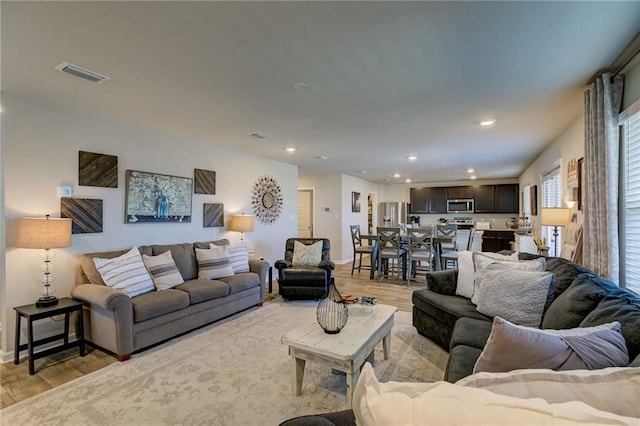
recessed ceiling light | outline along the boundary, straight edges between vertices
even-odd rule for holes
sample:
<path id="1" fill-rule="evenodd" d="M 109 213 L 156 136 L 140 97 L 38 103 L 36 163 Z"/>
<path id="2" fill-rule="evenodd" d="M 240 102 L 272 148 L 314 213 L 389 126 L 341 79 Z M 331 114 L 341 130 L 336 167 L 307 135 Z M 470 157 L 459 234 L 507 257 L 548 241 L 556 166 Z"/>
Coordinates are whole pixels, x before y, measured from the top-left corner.
<path id="1" fill-rule="evenodd" d="M 304 83 L 300 82 L 296 82 L 292 84 L 291 83 L 290 88 L 295 91 L 299 90 L 303 90 L 307 88 L 308 86 Z"/>
<path id="2" fill-rule="evenodd" d="M 324 160 L 328 160 L 329 158 L 328 156 L 322 155 L 316 155 L 312 157 L 315 159 Z"/>
<path id="3" fill-rule="evenodd" d="M 411 161 L 413 161 L 417 159 L 417 155 L 411 154 L 412 155 L 408 155 L 407 158 L 408 159 Z"/>
<path id="4" fill-rule="evenodd" d="M 404 181 L 407 183 L 411 183 L 412 182 L 411 179 L 408 178 Z"/>
<path id="5" fill-rule="evenodd" d="M 470 169 L 467 169 L 467 173 L 473 173 L 476 171 L 472 168 L 468 168 Z"/>
<path id="6" fill-rule="evenodd" d="M 496 119 L 487 119 L 479 122 L 480 126 L 486 127 L 491 126 L 496 123 Z"/>
<path id="7" fill-rule="evenodd" d="M 400 174 L 398 173 L 396 173 L 392 176 L 395 178 L 399 178 L 400 176 Z"/>
<path id="8" fill-rule="evenodd" d="M 474 175 L 470 176 L 471 181 L 472 180 L 475 180 L 477 177 Z"/>
<path id="9" fill-rule="evenodd" d="M 248 134 L 251 136 L 260 139 L 271 139 L 271 136 L 263 132 L 257 131 L 259 132 L 254 132 Z"/>
<path id="10" fill-rule="evenodd" d="M 287 147 L 286 150 L 287 152 L 292 153 L 296 151 L 296 148 L 294 147 Z"/>

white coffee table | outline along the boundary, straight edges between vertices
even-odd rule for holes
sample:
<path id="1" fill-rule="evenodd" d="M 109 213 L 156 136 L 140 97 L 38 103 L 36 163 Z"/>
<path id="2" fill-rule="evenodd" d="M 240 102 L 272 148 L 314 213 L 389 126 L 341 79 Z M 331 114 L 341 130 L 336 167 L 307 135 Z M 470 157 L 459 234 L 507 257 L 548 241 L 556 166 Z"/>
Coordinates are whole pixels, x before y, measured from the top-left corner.
<path id="1" fill-rule="evenodd" d="M 281 338 L 282 343 L 289 346 L 289 353 L 292 358 L 293 368 L 293 393 L 296 397 L 301 394 L 305 362 L 312 361 L 346 373 L 347 399 L 347 405 L 351 406 L 353 390 L 365 360 L 373 363 L 374 349 L 379 342 L 383 341 L 383 349 L 384 359 L 389 359 L 391 332 L 397 307 L 379 304 L 372 306 L 368 305 L 354 304 L 349 306 L 349 316 L 346 326 L 337 334 L 326 334 L 313 317 L 313 322 L 287 333 Z"/>

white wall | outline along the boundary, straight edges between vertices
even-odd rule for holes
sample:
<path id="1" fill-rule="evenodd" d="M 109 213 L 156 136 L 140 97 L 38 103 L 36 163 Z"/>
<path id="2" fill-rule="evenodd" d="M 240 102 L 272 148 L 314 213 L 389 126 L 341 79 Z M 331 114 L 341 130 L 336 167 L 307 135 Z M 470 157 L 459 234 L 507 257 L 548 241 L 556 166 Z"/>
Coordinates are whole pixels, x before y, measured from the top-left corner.
<path id="1" fill-rule="evenodd" d="M 6 233 L 6 280 L 3 284 L 6 294 L 2 301 L 3 348 L 5 354 L 13 348 L 14 313 L 11 307 L 31 303 L 39 296 L 38 278 L 41 261 L 38 251 L 14 248 L 19 217 L 43 217 L 46 213 L 59 218 L 60 202 L 55 189 L 60 184 L 72 185 L 75 198 L 98 198 L 103 200 L 103 232 L 98 234 L 79 234 L 73 236 L 72 247 L 58 250 L 54 260 L 57 296 L 69 296 L 74 284 L 74 273 L 78 255 L 89 252 L 126 248 L 143 244 L 188 242 L 224 238 L 239 242 L 240 234 L 221 228 L 203 228 L 203 203 L 224 203 L 226 225 L 231 213 L 242 212 L 251 213 L 250 197 L 254 182 L 261 176 L 267 174 L 276 178 L 282 188 L 284 204 L 280 220 L 268 226 L 255 220 L 255 231 L 244 235 L 249 248 L 271 263 L 282 257 L 284 240 L 297 232 L 297 166 L 220 149 L 208 141 L 186 140 L 180 137 L 156 133 L 125 123 L 116 123 L 31 103 L 5 95 L 3 99 L 4 115 L 4 144 L 3 148 Z M 216 171 L 216 195 L 193 194 L 192 222 L 179 224 L 124 224 L 125 169 L 131 169 L 193 178 L 194 167 Z M 118 156 L 119 188 L 78 187 L 78 154 L 80 150 Z M 46 333 L 52 326 L 45 324 L 40 327 Z"/>
<path id="2" fill-rule="evenodd" d="M 520 189 L 527 185 L 538 185 L 538 212 L 540 212 L 542 192 L 541 189 L 541 178 L 544 173 L 549 171 L 554 165 L 559 162 L 561 166 L 562 187 L 566 192 L 567 184 L 567 164 L 572 159 L 578 159 L 584 156 L 584 123 L 583 116 L 580 115 L 553 141 L 547 147 L 525 171 L 520 177 Z M 539 216 L 532 216 L 531 220 L 533 225 L 533 229 L 540 232 Z M 578 220 L 582 222 L 582 214 L 580 211 L 578 215 Z M 573 211 L 578 211 L 576 206 Z"/>

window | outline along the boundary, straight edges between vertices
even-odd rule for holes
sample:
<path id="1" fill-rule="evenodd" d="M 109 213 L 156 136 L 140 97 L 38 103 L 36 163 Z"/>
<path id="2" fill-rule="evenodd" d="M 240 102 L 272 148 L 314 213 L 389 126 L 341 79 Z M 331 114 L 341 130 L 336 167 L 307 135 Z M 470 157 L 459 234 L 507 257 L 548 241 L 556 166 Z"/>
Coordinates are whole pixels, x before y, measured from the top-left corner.
<path id="1" fill-rule="evenodd" d="M 640 100 L 621 114 L 622 134 L 622 159 L 621 166 L 622 170 L 621 207 L 621 254 L 620 258 L 621 280 L 620 285 L 635 292 L 640 294 L 640 153 Z"/>
<path id="2" fill-rule="evenodd" d="M 526 185 L 523 190 L 523 202 L 522 200 L 523 208 L 523 216 L 528 218 L 531 219 L 531 197 L 530 190 L 531 190 L 529 185 Z"/>
<path id="3" fill-rule="evenodd" d="M 562 207 L 562 198 L 561 181 L 560 166 L 559 166 L 546 173 L 542 178 L 542 207 Z M 558 244 L 555 244 L 554 227 L 550 226 L 541 226 L 541 236 L 547 240 L 547 245 L 550 247 L 549 252 L 549 257 L 558 257 L 562 246 L 562 229 L 558 227 Z M 558 251 L 556 254 L 556 246 Z"/>

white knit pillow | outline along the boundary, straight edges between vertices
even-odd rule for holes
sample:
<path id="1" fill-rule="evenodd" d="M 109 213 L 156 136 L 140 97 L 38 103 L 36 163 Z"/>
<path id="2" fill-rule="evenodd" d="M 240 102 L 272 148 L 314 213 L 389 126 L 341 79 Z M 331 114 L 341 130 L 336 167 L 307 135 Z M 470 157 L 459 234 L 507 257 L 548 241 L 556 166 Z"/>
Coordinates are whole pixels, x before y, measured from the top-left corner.
<path id="1" fill-rule="evenodd" d="M 528 271 L 544 271 L 546 266 L 545 258 L 541 257 L 533 260 L 524 260 L 496 259 L 493 257 L 481 252 L 475 252 L 473 255 L 474 266 L 475 270 L 474 293 L 471 299 L 472 303 L 477 305 L 478 303 L 477 295 L 479 290 L 480 280 L 478 280 L 478 274 L 482 272 L 488 265 L 496 263 L 505 265 L 513 269 Z"/>
<path id="2" fill-rule="evenodd" d="M 120 290 L 126 293 L 129 297 L 133 297 L 155 290 L 153 281 L 143 262 L 142 258 L 137 247 L 134 247 L 128 252 L 118 257 L 108 259 L 98 258 L 94 258 L 93 261 L 97 269 L 107 286 Z"/>
<path id="3" fill-rule="evenodd" d="M 198 279 L 215 279 L 234 275 L 230 260 L 229 251 L 229 246 L 213 246 L 209 249 L 203 249 L 195 248 L 198 265 Z"/>
<path id="4" fill-rule="evenodd" d="M 292 260 L 292 264 L 298 266 L 316 266 L 322 261 L 322 253 L 323 241 L 318 241 L 310 245 L 306 245 L 298 241 L 294 241 L 294 248 Z"/>
<path id="5" fill-rule="evenodd" d="M 149 272 L 150 273 L 157 290 L 165 290 L 176 286 L 183 283 L 184 280 L 177 267 L 172 257 L 171 251 L 169 250 L 161 254 L 154 256 L 142 255 L 143 261 Z"/>
<path id="6" fill-rule="evenodd" d="M 229 246 L 229 252 L 231 265 L 233 270 L 234 274 L 250 271 L 249 264 L 248 249 L 246 243 L 239 243 L 241 244 L 233 245 Z M 212 244 L 213 248 L 215 246 Z"/>

